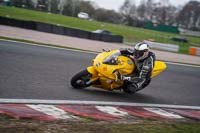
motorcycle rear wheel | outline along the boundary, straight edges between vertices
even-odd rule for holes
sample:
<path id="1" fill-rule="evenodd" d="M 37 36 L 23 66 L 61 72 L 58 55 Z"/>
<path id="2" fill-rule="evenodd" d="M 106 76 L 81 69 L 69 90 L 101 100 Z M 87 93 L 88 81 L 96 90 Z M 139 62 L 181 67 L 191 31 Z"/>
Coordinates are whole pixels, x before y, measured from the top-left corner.
<path id="1" fill-rule="evenodd" d="M 82 71 L 81 71 L 72 77 L 71 82 L 71 86 L 76 89 L 82 89 L 87 87 L 91 85 L 92 84 L 86 84 L 90 79 L 91 75 L 86 69 Z"/>

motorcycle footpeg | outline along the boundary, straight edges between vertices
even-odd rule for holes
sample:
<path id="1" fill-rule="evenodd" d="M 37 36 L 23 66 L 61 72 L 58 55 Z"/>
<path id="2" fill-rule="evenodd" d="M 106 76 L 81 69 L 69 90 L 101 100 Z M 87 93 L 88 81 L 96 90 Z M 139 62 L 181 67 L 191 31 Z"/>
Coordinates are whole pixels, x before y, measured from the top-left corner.
<path id="1" fill-rule="evenodd" d="M 94 82 L 91 80 L 87 82 L 86 81 L 86 85 L 90 85 Z"/>

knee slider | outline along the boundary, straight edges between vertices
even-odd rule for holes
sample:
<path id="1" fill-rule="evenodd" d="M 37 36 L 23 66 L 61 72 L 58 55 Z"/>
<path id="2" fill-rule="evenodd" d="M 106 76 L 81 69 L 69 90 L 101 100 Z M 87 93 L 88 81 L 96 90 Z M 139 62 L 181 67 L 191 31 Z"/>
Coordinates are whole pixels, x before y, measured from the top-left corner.
<path id="1" fill-rule="evenodd" d="M 151 69 L 150 68 L 149 66 L 143 66 L 143 70 L 147 71 Z"/>

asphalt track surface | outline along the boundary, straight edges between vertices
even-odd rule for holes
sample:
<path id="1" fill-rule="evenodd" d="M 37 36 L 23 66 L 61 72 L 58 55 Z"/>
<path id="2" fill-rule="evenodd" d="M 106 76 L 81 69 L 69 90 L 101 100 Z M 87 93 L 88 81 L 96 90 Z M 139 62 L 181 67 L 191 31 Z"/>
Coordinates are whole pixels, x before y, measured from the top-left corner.
<path id="1" fill-rule="evenodd" d="M 200 67 L 183 66 L 181 65 L 167 64 L 167 70 L 160 75 L 154 78 L 149 86 L 136 94 L 131 95 L 118 91 L 109 92 L 91 87 L 81 90 L 73 89 L 70 85 L 70 78 L 79 71 L 84 69 L 91 64 L 91 60 L 97 55 L 89 53 L 66 50 L 29 45 L 25 44 L 6 41 L 0 41 L 0 98 L 13 99 L 34 99 L 57 100 L 73 100 L 96 101 L 132 102 L 141 103 L 166 104 L 200 106 Z"/>

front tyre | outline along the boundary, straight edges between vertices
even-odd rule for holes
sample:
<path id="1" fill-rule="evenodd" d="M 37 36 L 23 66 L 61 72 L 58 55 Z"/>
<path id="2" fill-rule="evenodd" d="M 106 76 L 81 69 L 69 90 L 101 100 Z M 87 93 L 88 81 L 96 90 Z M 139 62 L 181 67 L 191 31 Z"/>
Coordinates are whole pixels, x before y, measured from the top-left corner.
<path id="1" fill-rule="evenodd" d="M 86 69 L 82 71 L 73 76 L 71 80 L 71 86 L 73 86 L 73 88 L 78 89 L 86 88 L 87 87 L 91 85 L 92 84 L 88 84 L 86 83 L 90 80 L 91 76 L 91 75 Z"/>

